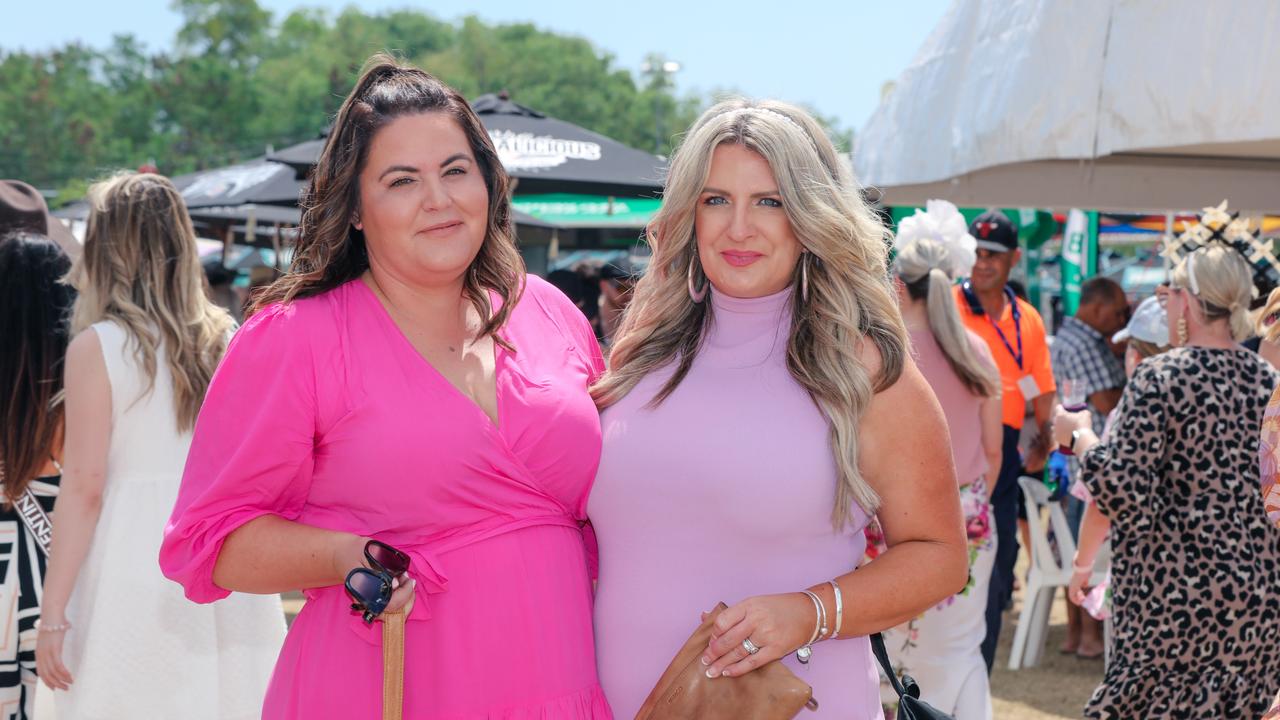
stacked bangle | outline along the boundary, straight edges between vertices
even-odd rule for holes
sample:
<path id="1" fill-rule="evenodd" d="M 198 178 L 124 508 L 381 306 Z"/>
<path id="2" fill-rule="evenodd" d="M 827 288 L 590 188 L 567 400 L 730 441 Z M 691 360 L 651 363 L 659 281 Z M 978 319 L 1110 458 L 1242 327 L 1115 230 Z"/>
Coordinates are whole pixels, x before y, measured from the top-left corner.
<path id="1" fill-rule="evenodd" d="M 815 628 L 808 642 L 796 651 L 796 658 L 803 664 L 808 664 L 812 656 L 812 645 L 825 635 L 827 631 L 825 606 L 816 594 L 808 590 L 803 590 L 802 592 L 811 599 L 815 607 L 816 620 Z"/>
<path id="2" fill-rule="evenodd" d="M 836 639 L 842 626 L 842 617 L 843 611 L 842 592 L 838 583 L 834 580 L 830 580 L 829 583 L 832 587 L 834 592 L 835 610 L 835 620 L 830 637 L 830 639 Z"/>

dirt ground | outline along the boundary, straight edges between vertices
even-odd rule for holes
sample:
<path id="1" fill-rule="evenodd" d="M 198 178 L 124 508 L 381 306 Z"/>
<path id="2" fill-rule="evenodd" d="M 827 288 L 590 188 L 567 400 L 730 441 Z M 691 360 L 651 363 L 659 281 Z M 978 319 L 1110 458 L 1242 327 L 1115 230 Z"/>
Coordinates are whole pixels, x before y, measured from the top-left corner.
<path id="1" fill-rule="evenodd" d="M 1082 709 L 1102 676 L 1103 660 L 1085 660 L 1072 656 L 1060 655 L 1057 651 L 1065 635 L 1066 625 L 1065 599 L 1061 590 L 1055 599 L 1046 648 L 1039 666 L 1012 671 L 1007 669 L 1010 647 L 1021 605 L 1020 594 L 1015 593 L 1014 608 L 1006 612 L 994 671 L 991 680 L 995 720 L 1070 720 L 1080 718 Z M 287 615 L 290 622 L 302 607 L 301 594 L 287 593 L 284 598 Z M 1020 565 L 1019 574 L 1025 574 L 1025 568 Z"/>
<path id="2" fill-rule="evenodd" d="M 991 679 L 991 687 L 995 720 L 1064 720 L 1081 718 L 1083 707 L 1101 679 L 1103 672 L 1103 660 L 1084 660 L 1072 655 L 1060 655 L 1058 651 L 1066 632 L 1065 594 L 1059 590 L 1051 615 L 1047 644 L 1039 665 L 1014 671 L 1008 670 L 1008 657 L 1020 607 L 1021 598 L 1015 593 L 1014 609 L 1005 614 L 995 666 Z"/>

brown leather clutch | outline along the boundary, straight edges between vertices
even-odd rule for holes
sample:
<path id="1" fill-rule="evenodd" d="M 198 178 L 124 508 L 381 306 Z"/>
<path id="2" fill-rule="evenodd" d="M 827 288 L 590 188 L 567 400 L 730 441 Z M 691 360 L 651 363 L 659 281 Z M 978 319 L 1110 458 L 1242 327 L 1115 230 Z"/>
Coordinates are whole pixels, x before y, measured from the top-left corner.
<path id="1" fill-rule="evenodd" d="M 720 602 L 678 652 L 661 677 L 636 716 L 636 720 L 791 720 L 805 708 L 816 710 L 818 706 L 812 695 L 812 689 L 781 662 L 774 661 L 743 676 L 707 679 L 700 657 L 709 644 L 715 619 L 727 606 Z"/>

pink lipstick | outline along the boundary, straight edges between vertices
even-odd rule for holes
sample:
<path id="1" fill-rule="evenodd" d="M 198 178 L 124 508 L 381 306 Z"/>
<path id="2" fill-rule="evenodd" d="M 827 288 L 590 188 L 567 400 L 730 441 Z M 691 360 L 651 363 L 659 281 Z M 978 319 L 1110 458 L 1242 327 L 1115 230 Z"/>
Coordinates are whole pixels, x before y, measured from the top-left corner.
<path id="1" fill-rule="evenodd" d="M 738 251 L 724 251 L 720 253 L 727 263 L 735 267 L 745 267 L 752 264 L 764 256 L 761 253 L 749 251 Z"/>

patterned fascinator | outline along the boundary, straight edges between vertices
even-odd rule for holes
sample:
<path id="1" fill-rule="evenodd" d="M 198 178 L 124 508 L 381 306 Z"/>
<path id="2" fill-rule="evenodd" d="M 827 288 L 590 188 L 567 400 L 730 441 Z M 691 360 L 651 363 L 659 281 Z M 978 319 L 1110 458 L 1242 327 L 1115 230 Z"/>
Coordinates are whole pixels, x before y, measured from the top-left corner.
<path id="1" fill-rule="evenodd" d="M 1228 212 L 1228 204 L 1226 199 L 1216 207 L 1205 207 L 1197 222 L 1190 224 L 1183 233 L 1165 242 L 1160 254 L 1176 264 L 1196 250 L 1218 243 L 1235 250 L 1247 261 L 1253 272 L 1253 298 L 1266 298 L 1280 283 L 1280 259 L 1275 254 L 1273 245 L 1275 238 L 1261 238 L 1261 229 L 1246 218 L 1241 218 L 1239 212 Z"/>

